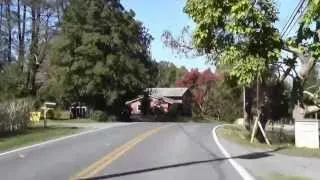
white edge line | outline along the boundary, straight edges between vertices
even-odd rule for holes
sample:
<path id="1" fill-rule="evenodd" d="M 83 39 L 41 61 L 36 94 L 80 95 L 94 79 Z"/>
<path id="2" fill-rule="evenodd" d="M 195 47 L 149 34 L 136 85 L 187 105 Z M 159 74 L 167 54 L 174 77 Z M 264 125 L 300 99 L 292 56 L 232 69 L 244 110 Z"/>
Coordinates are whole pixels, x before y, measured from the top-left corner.
<path id="1" fill-rule="evenodd" d="M 34 148 L 42 146 L 53 143 L 60 141 L 61 141 L 73 138 L 87 134 L 88 134 L 104 130 L 109 128 L 116 127 L 118 126 L 106 126 L 108 127 L 104 127 L 90 130 L 78 133 L 71 135 L 58 138 L 46 141 L 41 143 L 35 144 L 28 146 L 23 147 L 11 150 L 6 152 L 0 153 L 0 157 L 13 153 L 19 152 L 25 150 Z M 125 126 L 128 125 L 132 125 L 137 123 L 132 123 L 130 124 L 124 124 Z"/>
<path id="2" fill-rule="evenodd" d="M 219 128 L 221 128 L 225 125 L 217 125 L 219 126 L 215 126 L 212 131 L 213 138 L 220 150 L 227 159 L 229 162 L 233 167 L 240 175 L 244 180 L 255 180 L 255 179 L 251 174 L 246 171 L 244 167 L 243 167 L 239 164 L 233 159 L 232 159 L 230 154 L 226 151 L 220 142 L 217 136 L 216 131 Z"/>

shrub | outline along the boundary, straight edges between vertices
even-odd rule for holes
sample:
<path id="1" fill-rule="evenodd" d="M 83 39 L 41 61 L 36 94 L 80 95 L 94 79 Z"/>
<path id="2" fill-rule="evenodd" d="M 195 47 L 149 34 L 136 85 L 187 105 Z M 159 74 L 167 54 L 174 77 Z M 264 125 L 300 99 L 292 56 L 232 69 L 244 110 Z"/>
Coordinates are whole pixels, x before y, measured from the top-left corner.
<path id="1" fill-rule="evenodd" d="M 105 122 L 112 121 L 112 117 L 110 117 L 107 115 L 108 114 L 104 112 L 99 110 L 95 110 L 94 112 L 93 110 L 90 114 L 90 118 L 95 121 L 101 122 Z"/>
<path id="2" fill-rule="evenodd" d="M 26 95 L 28 91 L 25 87 L 25 80 L 26 74 L 21 69 L 20 65 L 17 63 L 10 63 L 7 65 L 3 66 L 0 70 L 0 102 L 4 102 L 10 100 L 21 97 L 26 97 Z"/>
<path id="3" fill-rule="evenodd" d="M 168 111 L 167 115 L 172 118 L 176 118 L 179 114 L 178 104 L 177 106 L 177 104 L 173 104 L 175 105 L 171 105 L 173 106 L 171 107 L 169 113 Z"/>
<path id="4" fill-rule="evenodd" d="M 53 109 L 53 120 L 66 120 L 70 119 L 70 112 L 68 111 L 63 110 L 59 109 L 55 109 L 54 111 Z"/>
<path id="5" fill-rule="evenodd" d="M 29 99 L 21 99 L 17 100 L 13 100 L 1 103 L 0 106 L 0 133 L 2 134 L 13 133 L 19 131 L 21 131 L 27 128 L 30 121 L 30 113 L 32 109 L 33 105 L 33 101 Z"/>
<path id="6" fill-rule="evenodd" d="M 54 119 L 54 110 L 48 110 L 46 114 L 46 118 L 49 119 Z"/>

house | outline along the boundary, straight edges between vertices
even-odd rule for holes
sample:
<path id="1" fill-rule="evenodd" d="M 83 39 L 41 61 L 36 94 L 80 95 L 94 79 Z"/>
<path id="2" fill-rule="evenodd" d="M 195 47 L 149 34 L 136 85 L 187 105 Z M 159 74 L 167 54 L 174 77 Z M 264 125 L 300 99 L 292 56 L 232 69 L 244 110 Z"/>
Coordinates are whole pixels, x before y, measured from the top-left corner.
<path id="1" fill-rule="evenodd" d="M 187 116 L 191 116 L 192 114 L 192 95 L 191 91 L 187 88 L 149 88 L 144 91 L 148 92 L 150 101 L 150 107 L 151 109 L 158 108 L 162 109 L 164 113 L 166 113 L 171 112 L 175 110 L 181 115 Z M 134 115 L 141 114 L 141 105 L 143 97 L 141 96 L 131 101 L 127 101 L 126 104 L 130 109 L 132 114 Z"/>

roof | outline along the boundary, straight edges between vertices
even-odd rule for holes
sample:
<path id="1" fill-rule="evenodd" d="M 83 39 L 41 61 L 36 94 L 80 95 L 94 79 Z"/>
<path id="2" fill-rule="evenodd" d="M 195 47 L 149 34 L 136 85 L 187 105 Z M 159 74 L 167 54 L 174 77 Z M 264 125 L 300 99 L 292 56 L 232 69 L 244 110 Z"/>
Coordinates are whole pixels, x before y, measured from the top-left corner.
<path id="1" fill-rule="evenodd" d="M 162 97 L 182 97 L 188 90 L 188 88 L 149 88 L 145 90 L 148 91 L 149 91 L 151 95 L 151 96 Z"/>
<path id="2" fill-rule="evenodd" d="M 141 100 L 143 97 L 138 97 L 138 98 L 128 101 L 125 102 L 126 105 L 130 104 L 137 101 Z"/>
<path id="3" fill-rule="evenodd" d="M 172 104 L 181 104 L 182 102 L 182 100 L 177 100 L 165 97 L 161 97 L 153 96 L 152 95 L 149 97 L 162 100 L 167 103 Z M 128 105 L 137 101 L 139 101 L 144 97 L 140 97 L 129 101 L 126 101 L 125 104 Z"/>
<path id="4" fill-rule="evenodd" d="M 167 103 L 172 104 L 181 104 L 182 102 L 182 100 L 177 100 L 170 98 L 164 97 L 160 97 L 152 96 L 150 97 L 162 100 Z"/>

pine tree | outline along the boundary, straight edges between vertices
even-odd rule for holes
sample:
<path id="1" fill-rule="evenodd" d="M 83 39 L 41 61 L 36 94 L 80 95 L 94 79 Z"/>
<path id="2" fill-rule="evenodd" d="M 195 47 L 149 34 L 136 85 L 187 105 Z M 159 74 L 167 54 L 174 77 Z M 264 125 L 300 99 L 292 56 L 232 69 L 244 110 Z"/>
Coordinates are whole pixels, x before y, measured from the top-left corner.
<path id="1" fill-rule="evenodd" d="M 150 42 L 152 38 L 142 24 L 134 19 L 135 15 L 133 11 L 126 11 L 118 0 L 71 0 L 62 21 L 62 34 L 54 41 L 54 52 L 52 55 L 53 70 L 51 74 L 51 80 L 57 85 L 62 88 L 69 101 L 83 101 L 97 109 L 106 110 L 107 107 L 113 107 L 115 112 L 119 110 L 119 106 L 123 104 L 126 99 L 134 96 L 140 91 L 148 86 L 155 74 L 155 64 L 151 59 L 149 49 Z"/>

